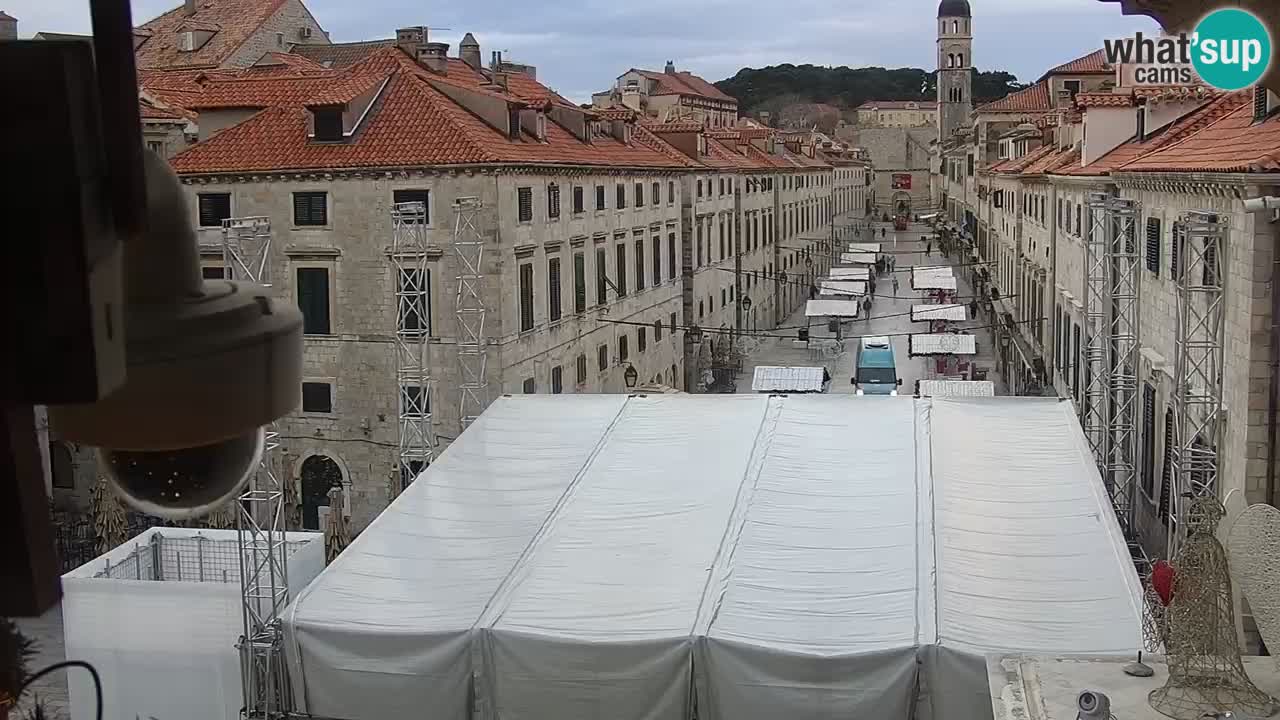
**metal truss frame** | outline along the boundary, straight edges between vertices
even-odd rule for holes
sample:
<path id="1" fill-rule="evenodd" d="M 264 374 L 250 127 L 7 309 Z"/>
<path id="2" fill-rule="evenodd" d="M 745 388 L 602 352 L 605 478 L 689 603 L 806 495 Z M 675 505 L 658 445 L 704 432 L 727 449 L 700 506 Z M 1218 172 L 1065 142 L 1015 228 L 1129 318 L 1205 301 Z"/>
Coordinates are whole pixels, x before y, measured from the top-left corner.
<path id="1" fill-rule="evenodd" d="M 1223 402 L 1225 319 L 1224 274 L 1227 227 L 1219 214 L 1206 211 L 1192 211 L 1183 215 L 1174 230 L 1174 265 L 1178 283 L 1177 320 L 1177 350 L 1175 360 L 1174 419 L 1173 458 L 1173 490 L 1170 494 L 1169 553 L 1173 553 L 1181 539 L 1183 523 L 1178 522 L 1190 498 L 1218 495 L 1219 452 L 1223 430 L 1224 406 Z"/>
<path id="2" fill-rule="evenodd" d="M 405 202 L 391 205 L 391 218 L 393 231 L 391 257 L 394 273 L 394 296 L 396 311 L 393 346 L 398 396 L 398 478 L 391 484 L 389 495 L 392 500 L 434 459 L 436 443 L 432 410 L 434 386 L 430 365 L 430 323 L 429 308 L 430 276 L 427 261 L 427 210 L 425 202 Z"/>
<path id="3" fill-rule="evenodd" d="M 283 717 L 291 710 L 292 696 L 284 663 L 283 636 L 280 618 L 288 602 L 287 561 L 284 527 L 285 492 L 272 468 L 279 435 L 274 425 L 264 429 L 264 448 L 259 470 L 237 504 L 237 527 L 242 605 L 243 634 L 237 643 L 240 659 L 244 703 L 241 712 L 244 717 Z M 272 234 L 270 219 L 265 217 L 242 217 L 223 220 L 223 258 L 227 279 L 248 282 L 271 288 L 270 261 Z"/>
<path id="4" fill-rule="evenodd" d="M 477 219 L 483 205 L 477 197 L 462 197 L 453 202 L 454 216 L 453 246 L 458 260 L 457 287 L 455 297 L 455 309 L 458 334 L 456 344 L 461 375 L 459 386 L 460 394 L 459 407 L 460 429 L 464 430 L 481 414 L 488 404 L 486 315 L 487 311 L 484 301 L 484 240 L 477 226 Z"/>
<path id="5" fill-rule="evenodd" d="M 1084 382 L 1083 404 L 1078 409 L 1083 429 L 1100 469 L 1104 467 L 1109 454 L 1107 399 L 1110 385 L 1108 355 L 1110 323 L 1108 292 L 1110 281 L 1108 204 L 1111 196 L 1101 193 L 1090 193 L 1087 203 L 1090 222 L 1085 244 L 1084 340 L 1077 360 Z"/>

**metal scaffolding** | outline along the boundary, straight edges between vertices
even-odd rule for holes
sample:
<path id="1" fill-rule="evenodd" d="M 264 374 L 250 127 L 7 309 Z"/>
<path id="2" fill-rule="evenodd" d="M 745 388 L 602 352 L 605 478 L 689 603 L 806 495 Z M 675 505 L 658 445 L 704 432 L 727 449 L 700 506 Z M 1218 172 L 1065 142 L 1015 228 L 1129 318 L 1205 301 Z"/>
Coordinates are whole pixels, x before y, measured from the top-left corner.
<path id="1" fill-rule="evenodd" d="M 394 330 L 394 353 L 399 400 L 398 419 L 398 480 L 392 483 L 389 494 L 393 500 L 433 459 L 436 443 L 432 417 L 434 383 L 430 370 L 430 276 L 427 260 L 426 226 L 428 218 L 426 202 L 405 202 L 392 204 L 391 215 L 393 231 L 391 254 L 395 277 L 396 324 Z"/>
<path id="2" fill-rule="evenodd" d="M 453 246 L 458 258 L 458 277 L 455 306 L 458 333 L 456 342 L 460 372 L 460 396 L 459 407 L 460 429 L 465 430 L 488 406 L 487 369 L 486 307 L 484 301 L 484 240 L 475 223 L 483 204 L 476 197 L 463 197 L 454 202 L 454 223 Z"/>
<path id="3" fill-rule="evenodd" d="M 1093 192 L 1088 201 L 1090 226 L 1086 244 L 1086 339 L 1080 360 L 1086 380 L 1082 422 L 1119 521 L 1131 543 L 1135 539 L 1133 505 L 1137 474 L 1139 278 L 1140 264 L 1136 233 L 1138 208 L 1132 200 Z M 1141 554 L 1135 545 L 1135 559 Z"/>
<path id="4" fill-rule="evenodd" d="M 292 697 L 284 664 L 283 639 L 280 617 L 288 602 L 287 557 L 284 528 L 285 493 L 272 468 L 274 452 L 279 446 L 275 425 L 265 429 L 265 443 L 259 470 L 237 504 L 237 536 L 241 577 L 243 634 L 236 643 L 240 656 L 243 698 L 242 716 L 265 718 L 283 717 L 291 708 Z M 227 279 L 248 282 L 271 288 L 269 265 L 272 237 L 270 219 L 265 217 L 226 218 L 223 222 L 223 259 Z"/>
<path id="5" fill-rule="evenodd" d="M 1216 496 L 1220 445 L 1222 439 L 1225 317 L 1224 274 L 1227 227 L 1218 214 L 1204 211 L 1193 211 L 1184 215 L 1174 229 L 1172 259 L 1178 287 L 1174 401 L 1174 438 L 1168 439 L 1174 449 L 1172 478 L 1174 486 L 1169 505 L 1169 553 L 1175 552 L 1180 538 L 1182 524 L 1178 522 L 1190 497 Z"/>

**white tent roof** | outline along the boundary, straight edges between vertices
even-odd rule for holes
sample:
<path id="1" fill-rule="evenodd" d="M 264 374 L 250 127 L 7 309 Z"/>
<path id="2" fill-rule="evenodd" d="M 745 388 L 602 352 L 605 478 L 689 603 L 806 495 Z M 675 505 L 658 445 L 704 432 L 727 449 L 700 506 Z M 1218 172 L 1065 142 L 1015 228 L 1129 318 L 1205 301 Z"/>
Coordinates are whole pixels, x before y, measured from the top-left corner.
<path id="1" fill-rule="evenodd" d="M 868 268 L 864 267 L 831 267 L 828 272 L 828 278 L 835 280 L 865 280 L 869 279 L 870 272 Z"/>
<path id="2" fill-rule="evenodd" d="M 847 251 L 852 252 L 860 252 L 877 253 L 881 252 L 881 243 L 860 243 L 855 242 L 847 244 Z"/>
<path id="3" fill-rule="evenodd" d="M 919 386 L 919 394 L 923 397 L 991 397 L 995 395 L 994 382 L 982 380 L 975 381 L 957 380 L 921 380 Z"/>
<path id="4" fill-rule="evenodd" d="M 919 290 L 928 290 L 932 289 L 953 290 L 957 289 L 957 284 L 951 268 L 943 266 L 935 266 L 931 267 L 912 267 L 912 287 Z"/>
<path id="5" fill-rule="evenodd" d="M 976 338 L 973 334 L 950 333 L 923 333 L 909 335 L 909 355 L 976 355 Z"/>
<path id="6" fill-rule="evenodd" d="M 753 374 L 752 390 L 758 392 L 792 391 L 799 392 L 820 392 L 824 386 L 823 367 L 803 367 L 757 366 Z"/>
<path id="7" fill-rule="evenodd" d="M 867 282 L 859 280 L 821 280 L 819 283 L 820 295 L 829 296 L 858 296 L 866 294 Z"/>
<path id="8" fill-rule="evenodd" d="M 521 395 L 500 398 L 318 577 L 285 614 L 286 648 L 301 711 L 354 720 L 422 714 L 462 718 L 472 706 L 483 717 L 685 718 L 693 696 L 703 720 L 907 716 L 919 667 L 937 720 L 989 718 L 983 654 L 1014 651 L 1126 655 L 1141 646 L 1140 591 L 1121 533 L 1069 402 L 1038 398 L 927 399 L 817 395 Z"/>
<path id="9" fill-rule="evenodd" d="M 841 254 L 840 262 L 846 264 L 860 264 L 871 265 L 875 264 L 877 257 L 876 253 L 864 252 L 845 252 Z"/>
<path id="10" fill-rule="evenodd" d="M 859 302 L 851 300 L 807 300 L 806 305 L 806 317 L 841 317 L 850 318 L 857 317 L 859 313 Z"/>
<path id="11" fill-rule="evenodd" d="M 955 321 L 963 321 L 967 319 L 966 306 L 959 304 L 919 304 L 911 306 L 911 321 L 930 321 L 934 320 Z"/>

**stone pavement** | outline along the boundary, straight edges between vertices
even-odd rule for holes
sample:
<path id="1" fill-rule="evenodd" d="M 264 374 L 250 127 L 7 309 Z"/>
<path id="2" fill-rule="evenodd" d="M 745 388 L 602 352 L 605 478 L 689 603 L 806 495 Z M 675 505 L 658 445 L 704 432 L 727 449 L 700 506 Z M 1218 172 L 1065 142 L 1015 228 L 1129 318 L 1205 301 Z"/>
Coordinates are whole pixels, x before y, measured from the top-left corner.
<path id="1" fill-rule="evenodd" d="M 853 393 L 852 379 L 858 339 L 866 335 L 887 335 L 891 338 L 899 375 L 903 379 L 901 394 L 912 394 L 916 380 L 930 378 L 932 359 L 908 356 L 908 335 L 927 331 L 927 324 L 911 322 L 911 306 L 923 302 L 921 294 L 910 289 L 910 272 L 913 265 L 957 265 L 960 259 L 941 257 L 935 244 L 930 255 L 926 257 L 924 237 L 931 232 L 926 224 L 912 224 L 904 232 L 895 232 L 891 223 L 873 223 L 874 237 L 853 238 L 854 242 L 881 242 L 883 253 L 896 257 L 899 288 L 895 294 L 890 276 L 879 277 L 870 319 L 860 318 L 843 324 L 843 352 L 828 354 L 809 349 L 796 341 L 800 327 L 810 327 L 810 348 L 835 341 L 825 322 L 815 320 L 810 326 L 802 306 L 767 336 L 758 338 L 758 346 L 744 360 L 742 373 L 737 380 L 737 393 L 750 393 L 752 377 L 756 366 L 825 366 L 832 377 L 829 393 Z M 1004 385 L 999 375 L 990 331 L 984 328 L 991 320 L 985 312 L 981 318 L 964 323 L 962 327 L 972 327 L 977 338 L 977 366 L 988 370 L 987 379 L 995 381 L 997 394 L 1004 394 Z M 973 297 L 973 290 L 965 278 L 967 274 L 957 267 L 958 294 L 964 303 Z M 885 228 L 885 237 L 880 236 L 880 228 Z"/>
<path id="2" fill-rule="evenodd" d="M 37 654 L 28 664 L 29 671 L 34 673 L 48 666 L 66 659 L 60 606 L 56 606 L 40 617 L 16 619 L 16 623 L 21 632 L 35 642 Z M 10 717 L 23 718 L 33 705 L 33 699 L 38 698 L 51 718 L 70 718 L 69 700 L 65 672 L 83 672 L 83 670 L 73 668 L 65 671 L 57 671 L 38 680 L 27 692 L 15 712 Z"/>

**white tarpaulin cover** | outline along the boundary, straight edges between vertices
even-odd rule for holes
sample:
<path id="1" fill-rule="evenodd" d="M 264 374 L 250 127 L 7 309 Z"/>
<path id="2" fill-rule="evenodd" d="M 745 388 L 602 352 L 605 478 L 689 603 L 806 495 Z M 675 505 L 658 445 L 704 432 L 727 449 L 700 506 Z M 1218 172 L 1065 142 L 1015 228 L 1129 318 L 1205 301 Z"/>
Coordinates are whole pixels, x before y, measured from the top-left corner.
<path id="1" fill-rule="evenodd" d="M 976 339 L 974 335 L 955 333 L 926 333 L 909 335 L 909 354 L 913 356 L 926 355 L 976 355 Z"/>
<path id="2" fill-rule="evenodd" d="M 870 275 L 869 269 L 864 267 L 833 267 L 828 270 L 828 279 L 837 280 L 868 280 Z"/>
<path id="3" fill-rule="evenodd" d="M 803 367 L 757 366 L 753 373 L 752 390 L 758 392 L 822 392 L 824 384 L 824 367 Z"/>
<path id="4" fill-rule="evenodd" d="M 844 264 L 852 264 L 875 265 L 877 258 L 876 253 L 862 252 L 845 252 L 841 254 L 840 262 Z"/>
<path id="5" fill-rule="evenodd" d="M 859 313 L 859 302 L 850 300 L 807 300 L 806 305 L 806 317 L 837 317 L 850 318 L 857 317 Z"/>
<path id="6" fill-rule="evenodd" d="M 881 250 L 881 243 L 855 243 L 848 243 L 846 249 L 850 252 L 858 252 L 879 253 Z"/>
<path id="7" fill-rule="evenodd" d="M 927 399 L 817 395 L 523 395 L 501 397 L 318 577 L 285 613 L 286 649 L 300 711 L 351 720 L 396 717 L 480 718 L 582 720 L 686 720 L 695 700 L 702 720 L 825 720 L 836 717 L 908 718 L 912 706 L 934 720 L 989 719 L 984 653 L 1020 651 L 1126 656 L 1141 646 L 1140 591 L 1122 536 L 1070 403 L 1040 398 Z"/>
<path id="8" fill-rule="evenodd" d="M 982 380 L 921 380 L 919 386 L 919 394 L 923 397 L 991 397 L 995 395 L 994 382 Z"/>
<path id="9" fill-rule="evenodd" d="M 913 267 L 912 272 L 912 288 L 919 290 L 932 290 L 936 289 L 947 290 L 957 290 L 957 282 L 950 267 Z"/>
<path id="10" fill-rule="evenodd" d="M 828 296 L 860 296 L 866 294 L 867 283 L 859 280 L 819 280 L 820 291 L 819 295 Z"/>
<path id="11" fill-rule="evenodd" d="M 935 320 L 954 321 L 963 321 L 967 319 L 966 306 L 959 304 L 919 304 L 911 306 L 911 321 L 931 321 Z"/>

